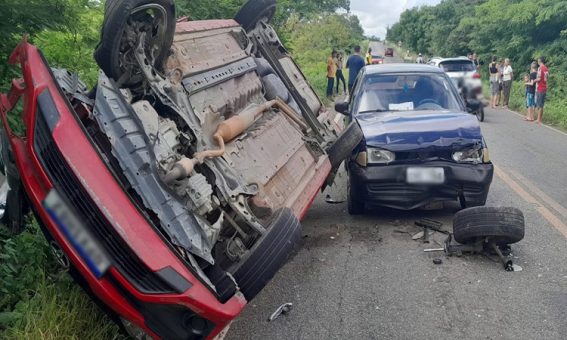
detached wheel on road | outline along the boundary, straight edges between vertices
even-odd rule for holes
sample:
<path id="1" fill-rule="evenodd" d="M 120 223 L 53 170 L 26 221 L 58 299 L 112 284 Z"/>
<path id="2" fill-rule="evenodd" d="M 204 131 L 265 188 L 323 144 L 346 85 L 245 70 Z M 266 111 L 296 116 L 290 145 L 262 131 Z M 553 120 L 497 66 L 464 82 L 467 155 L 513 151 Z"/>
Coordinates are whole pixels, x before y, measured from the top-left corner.
<path id="1" fill-rule="evenodd" d="M 364 136 L 362 131 L 359 125 L 355 122 L 351 122 L 344 130 L 334 143 L 326 150 L 330 161 L 332 165 L 332 169 L 336 170 L 344 160 L 351 156 L 354 149 L 359 145 L 362 140 Z"/>
<path id="2" fill-rule="evenodd" d="M 350 175 L 348 176 L 347 191 L 347 203 L 348 213 L 351 215 L 360 215 L 364 214 L 365 210 L 365 203 L 361 202 L 355 198 L 352 192 Z"/>
<path id="3" fill-rule="evenodd" d="M 525 235 L 525 222 L 523 213 L 519 210 L 514 208 L 496 207 L 475 207 L 459 211 L 454 218 L 453 224 L 454 240 L 462 244 L 472 244 L 480 240 L 486 239 L 500 246 L 514 244 L 522 240 Z"/>
<path id="4" fill-rule="evenodd" d="M 105 14 L 101 34 L 101 40 L 94 53 L 94 57 L 99 66 L 110 78 L 122 82 L 124 86 L 131 86 L 139 83 L 144 79 L 136 66 L 135 52 L 140 34 L 145 32 L 145 49 L 147 62 L 154 66 L 158 71 L 162 71 L 173 41 L 176 26 L 175 7 L 173 0 L 107 0 L 105 7 Z"/>
<path id="5" fill-rule="evenodd" d="M 273 277 L 278 270 L 284 265 L 290 254 L 298 245 L 301 238 L 301 226 L 299 221 L 290 209 L 285 208 L 276 212 L 274 220 L 267 229 L 267 231 L 250 252 L 249 256 L 244 260 L 233 276 L 241 290 L 247 301 L 251 301 L 266 285 Z"/>
<path id="6" fill-rule="evenodd" d="M 253 30 L 261 20 L 265 19 L 269 22 L 274 16 L 276 11 L 276 0 L 248 0 L 236 15 L 235 20 L 247 31 Z"/>

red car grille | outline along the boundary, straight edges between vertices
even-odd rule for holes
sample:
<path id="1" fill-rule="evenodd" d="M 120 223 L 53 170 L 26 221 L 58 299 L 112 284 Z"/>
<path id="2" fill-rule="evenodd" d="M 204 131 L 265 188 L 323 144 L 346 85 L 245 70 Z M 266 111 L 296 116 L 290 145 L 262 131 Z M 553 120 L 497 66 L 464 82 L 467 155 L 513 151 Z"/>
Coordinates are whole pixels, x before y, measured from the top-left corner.
<path id="1" fill-rule="evenodd" d="M 117 234 L 115 230 L 101 213 L 74 174 L 69 168 L 53 140 L 51 133 L 44 119 L 40 113 L 37 118 L 34 137 L 34 147 L 36 155 L 41 162 L 55 188 L 70 207 L 74 208 L 75 212 L 85 224 L 109 256 L 113 265 L 132 284 L 141 292 L 164 294 L 174 292 L 174 289 L 146 267 Z"/>

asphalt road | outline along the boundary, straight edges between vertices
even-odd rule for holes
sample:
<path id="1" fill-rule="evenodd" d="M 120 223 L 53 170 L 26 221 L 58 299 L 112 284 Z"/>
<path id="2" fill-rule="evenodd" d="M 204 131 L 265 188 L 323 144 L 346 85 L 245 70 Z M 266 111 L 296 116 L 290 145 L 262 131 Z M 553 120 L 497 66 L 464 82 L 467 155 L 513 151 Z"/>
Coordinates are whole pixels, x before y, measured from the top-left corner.
<path id="1" fill-rule="evenodd" d="M 385 56 L 386 47 L 393 47 L 391 46 L 385 46 L 384 43 L 385 42 L 371 41 L 368 47 L 372 49 L 374 54 Z M 404 61 L 402 57 L 395 54 L 394 55 L 393 57 L 384 57 L 384 63 L 404 63 Z"/>
<path id="2" fill-rule="evenodd" d="M 520 272 L 508 273 L 494 260 L 481 255 L 449 258 L 441 254 L 424 254 L 423 249 L 436 246 L 413 241 L 411 235 L 419 231 L 412 224 L 419 218 L 427 217 L 442 221 L 450 231 L 452 217 L 459 208 L 451 203 L 441 210 L 405 212 L 386 210 L 375 210 L 362 217 L 352 217 L 347 214 L 345 203 L 332 205 L 325 202 L 325 193 L 318 198 L 304 221 L 303 244 L 297 253 L 233 324 L 227 339 L 553 339 L 565 339 L 567 332 L 565 317 L 567 310 L 567 148 L 567 135 L 527 122 L 512 112 L 501 110 L 487 110 L 487 121 L 482 125 L 497 171 L 489 198 L 488 205 L 517 207 L 524 211 L 527 223 L 525 240 L 513 247 L 514 262 L 524 269 Z M 265 319 L 280 305 L 288 302 L 295 304 L 291 313 L 269 324 Z M 336 200 L 345 196 L 344 181 L 331 193 Z M 442 258 L 443 265 L 433 265 L 433 258 Z M 432 238 L 440 243 L 443 238 L 436 233 Z"/>

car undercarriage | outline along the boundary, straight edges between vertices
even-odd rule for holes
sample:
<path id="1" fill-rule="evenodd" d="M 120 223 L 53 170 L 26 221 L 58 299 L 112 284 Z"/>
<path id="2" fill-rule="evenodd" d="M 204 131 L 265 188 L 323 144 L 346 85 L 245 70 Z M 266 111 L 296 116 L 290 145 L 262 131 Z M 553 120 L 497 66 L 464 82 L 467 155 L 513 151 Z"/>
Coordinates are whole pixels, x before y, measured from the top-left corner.
<path id="1" fill-rule="evenodd" d="M 1 99 L 5 131 L 3 150 L 14 154 L 2 160 L 17 171 L 7 172 L 13 193 L 17 190 L 22 203 L 32 208 L 53 247 L 66 254 L 73 271 L 97 300 L 101 300 L 132 334 L 138 330 L 156 337 L 175 338 L 191 334 L 196 338 L 216 336 L 243 308 L 243 303 L 251 301 L 283 265 L 300 240 L 300 221 L 321 188 L 331 183 L 334 171 L 363 138 L 359 126 L 353 123 L 343 131 L 334 114 L 327 111 L 268 23 L 276 2 L 252 1 L 246 4 L 234 20 L 189 21 L 185 19 L 175 20 L 172 0 L 107 1 L 101 41 L 94 55 L 101 69 L 96 86 L 89 90 L 75 74 L 63 69 L 50 69 L 40 51 L 24 40 L 15 50 L 10 61 L 21 65 L 23 78 L 14 82 L 11 91 Z M 26 102 L 22 120 L 27 129 L 23 135 L 12 131 L 5 116 L 22 100 Z M 180 328 L 177 318 L 199 319 L 200 324 Z M 11 204 L 6 211 L 25 212 Z"/>

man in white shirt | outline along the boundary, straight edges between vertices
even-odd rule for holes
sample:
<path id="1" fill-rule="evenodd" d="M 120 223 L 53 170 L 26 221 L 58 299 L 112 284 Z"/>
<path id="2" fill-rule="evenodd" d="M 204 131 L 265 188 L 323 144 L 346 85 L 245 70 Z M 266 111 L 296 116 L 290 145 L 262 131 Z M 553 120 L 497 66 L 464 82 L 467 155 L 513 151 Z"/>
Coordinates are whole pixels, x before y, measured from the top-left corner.
<path id="1" fill-rule="evenodd" d="M 504 108 L 508 109 L 510 95 L 513 81 L 514 77 L 513 76 L 513 70 L 510 61 L 511 60 L 507 58 L 505 61 L 502 78 L 503 82 L 503 104 Z"/>
<path id="2" fill-rule="evenodd" d="M 421 53 L 420 52 L 416 60 L 417 65 L 418 64 L 422 64 L 426 63 L 424 61 L 424 59 Z"/>

